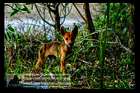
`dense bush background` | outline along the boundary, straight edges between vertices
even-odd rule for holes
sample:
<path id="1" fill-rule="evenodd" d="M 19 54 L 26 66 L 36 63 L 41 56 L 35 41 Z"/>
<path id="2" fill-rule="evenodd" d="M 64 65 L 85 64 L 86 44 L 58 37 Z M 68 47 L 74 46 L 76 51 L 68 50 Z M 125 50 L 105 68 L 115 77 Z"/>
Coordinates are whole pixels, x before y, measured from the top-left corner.
<path id="1" fill-rule="evenodd" d="M 134 56 L 135 58 L 134 49 L 135 45 L 134 38 L 135 40 L 133 19 L 134 15 L 134 7 L 132 4 L 124 3 L 111 3 L 108 5 L 103 3 L 97 5 L 101 7 L 99 7 L 97 11 L 96 9 L 97 15 L 94 15 L 91 11 L 91 15 L 95 17 L 94 18 L 93 23 L 95 27 L 95 32 L 91 33 L 88 32 L 87 25 L 86 23 L 81 26 L 79 26 L 79 30 L 78 35 L 74 44 L 73 52 L 67 56 L 66 60 L 67 68 L 67 73 L 71 75 L 72 88 L 112 88 L 128 88 L 135 88 L 135 61 Z M 18 29 L 9 24 L 5 30 L 5 36 L 4 40 L 5 48 L 5 63 L 6 73 L 11 74 L 15 74 L 30 73 L 36 62 L 38 50 L 42 43 L 51 42 L 47 37 L 47 33 L 44 33 L 40 31 L 36 31 L 32 26 L 28 26 L 26 31 L 23 33 L 17 30 Z M 61 74 L 59 70 L 59 59 L 55 58 L 49 58 L 46 62 L 44 71 L 43 73 L 47 74 L 52 73 L 57 74 Z M 62 40 L 62 36 L 58 32 L 54 30 L 57 39 Z M 90 35 L 97 33 L 98 33 L 98 37 L 94 42 Z M 19 11 L 25 11 L 29 12 L 30 8 L 28 11 L 29 5 L 23 9 Z M 11 15 L 18 15 L 18 12 L 11 11 Z M 89 6 L 94 8 L 96 5 Z M 65 29 L 68 31 L 70 29 Z M 109 9 L 106 8 L 109 7 Z"/>

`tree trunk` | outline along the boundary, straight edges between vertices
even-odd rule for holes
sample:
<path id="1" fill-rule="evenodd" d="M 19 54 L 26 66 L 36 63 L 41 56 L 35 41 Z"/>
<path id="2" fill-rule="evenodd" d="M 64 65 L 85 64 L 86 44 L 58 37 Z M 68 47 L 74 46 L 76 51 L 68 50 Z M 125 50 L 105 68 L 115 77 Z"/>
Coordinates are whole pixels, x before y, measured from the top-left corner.
<path id="1" fill-rule="evenodd" d="M 54 11 L 55 19 L 55 29 L 56 31 L 60 31 L 60 20 L 59 11 L 59 7 L 57 5 L 55 12 Z"/>
<path id="2" fill-rule="evenodd" d="M 53 13 L 54 15 L 54 16 L 55 26 L 54 24 L 55 31 L 60 31 L 60 20 L 59 11 L 59 7 L 60 3 L 48 3 L 47 8 L 48 6 L 49 11 Z M 51 17 L 51 14 L 50 15 Z"/>
<path id="3" fill-rule="evenodd" d="M 93 24 L 91 15 L 89 7 L 89 3 L 84 3 L 84 7 L 83 7 L 85 11 L 86 21 L 86 22 L 88 26 L 88 31 L 91 33 L 95 32 L 95 29 L 94 24 Z M 92 37 L 92 39 L 97 39 L 97 37 L 98 39 L 97 34 L 93 34 Z"/>

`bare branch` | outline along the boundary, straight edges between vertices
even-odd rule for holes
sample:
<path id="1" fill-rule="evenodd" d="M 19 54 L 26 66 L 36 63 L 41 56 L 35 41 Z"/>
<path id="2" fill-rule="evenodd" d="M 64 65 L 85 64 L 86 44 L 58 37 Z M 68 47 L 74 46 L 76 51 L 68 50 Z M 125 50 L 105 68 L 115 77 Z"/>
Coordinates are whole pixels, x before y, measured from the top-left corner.
<path id="1" fill-rule="evenodd" d="M 121 48 L 125 49 L 125 50 L 133 55 L 135 55 L 134 51 L 133 53 L 132 50 L 124 46 L 121 42 L 118 36 L 115 34 L 116 36 L 116 40 L 120 43 L 118 44 L 122 47 Z"/>
<path id="2" fill-rule="evenodd" d="M 10 7 L 14 10 L 14 9 L 11 5 L 7 4 L 5 4 L 5 6 L 9 6 Z"/>
<path id="3" fill-rule="evenodd" d="M 40 13 L 38 8 L 36 4 L 35 5 L 36 9 L 38 13 L 42 20 L 48 24 L 49 25 L 54 27 L 54 25 L 45 20 Z"/>
<path id="4" fill-rule="evenodd" d="M 64 4 L 60 4 L 63 6 L 63 10 L 61 11 L 64 11 L 64 17 L 69 15 L 72 9 L 72 5 L 70 8 L 69 10 L 69 8 L 68 6 L 67 8 L 68 4 L 62 5 Z M 68 12 L 65 10 L 68 9 Z"/>
<path id="5" fill-rule="evenodd" d="M 59 24 L 62 25 L 63 24 L 66 18 L 66 15 L 67 17 L 70 13 L 72 9 L 72 5 L 70 9 L 69 10 L 69 6 L 68 9 L 67 7 L 68 4 L 62 5 L 64 4 L 60 4 L 63 6 L 63 10 L 61 11 L 64 11 L 64 16 L 60 18 L 64 18 L 62 22 Z M 68 12 L 66 11 L 66 7 L 68 10 Z"/>
<path id="6" fill-rule="evenodd" d="M 51 11 L 48 9 L 51 19 L 54 21 L 54 19 L 53 19 Z"/>
<path id="7" fill-rule="evenodd" d="M 77 7 L 73 2 L 73 4 L 74 6 L 78 12 L 85 22 L 88 22 L 86 20 Z"/>
<path id="8" fill-rule="evenodd" d="M 121 48 L 125 49 L 125 50 L 133 55 L 134 55 L 136 54 L 131 51 L 133 50 L 131 50 L 120 43 L 119 43 L 121 47 Z"/>
<path id="9" fill-rule="evenodd" d="M 78 59 L 78 61 L 80 61 L 89 65 L 90 66 L 93 64 L 90 62 L 84 61 L 86 60 Z"/>
<path id="10" fill-rule="evenodd" d="M 80 70 L 78 69 L 76 69 L 71 76 L 72 77 Z"/>
<path id="11" fill-rule="evenodd" d="M 48 6 L 48 4 L 49 3 L 42 3 L 44 4 L 40 3 L 39 6 L 40 7 L 47 9 L 50 15 L 52 21 L 53 20 L 54 22 L 54 19 L 50 10 Z M 52 5 L 49 5 L 50 6 L 52 7 Z"/>
<path id="12" fill-rule="evenodd" d="M 56 3 L 55 6 L 55 8 L 59 8 L 58 7 L 60 4 L 61 3 Z"/>
<path id="13" fill-rule="evenodd" d="M 60 11 L 64 11 L 64 16 L 59 18 L 64 18 L 62 22 L 60 24 L 61 26 L 64 22 L 66 17 L 66 5 L 65 7 L 62 3 L 61 5 L 63 6 L 63 10 Z"/>
<path id="14" fill-rule="evenodd" d="M 50 11 L 54 13 L 55 13 L 55 9 L 52 9 L 54 6 L 49 3 L 47 3 L 47 6 L 49 10 Z M 50 7 L 53 6 L 52 8 Z"/>

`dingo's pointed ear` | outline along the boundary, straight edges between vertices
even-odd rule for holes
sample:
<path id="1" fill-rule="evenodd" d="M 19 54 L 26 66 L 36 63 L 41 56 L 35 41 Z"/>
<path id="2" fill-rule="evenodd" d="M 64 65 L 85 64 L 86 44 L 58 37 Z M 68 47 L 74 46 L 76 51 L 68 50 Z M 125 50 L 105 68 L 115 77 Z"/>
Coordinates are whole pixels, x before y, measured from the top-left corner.
<path id="1" fill-rule="evenodd" d="M 74 33 L 74 36 L 76 36 L 78 32 L 78 28 L 75 24 L 75 26 L 72 32 Z"/>
<path id="2" fill-rule="evenodd" d="M 61 34 L 64 35 L 65 31 L 64 32 L 64 28 L 63 25 L 60 29 Z"/>

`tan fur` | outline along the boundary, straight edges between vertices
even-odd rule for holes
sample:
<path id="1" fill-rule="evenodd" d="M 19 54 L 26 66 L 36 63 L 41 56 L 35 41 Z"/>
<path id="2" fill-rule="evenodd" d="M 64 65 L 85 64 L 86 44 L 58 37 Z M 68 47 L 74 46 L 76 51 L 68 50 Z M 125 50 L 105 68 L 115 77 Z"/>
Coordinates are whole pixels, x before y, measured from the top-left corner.
<path id="1" fill-rule="evenodd" d="M 60 58 L 60 68 L 62 69 L 60 69 L 63 74 L 65 73 L 65 61 L 64 63 L 66 55 L 67 54 L 70 52 L 76 37 L 78 30 L 77 26 L 76 25 L 72 32 L 64 32 L 64 27 L 61 27 L 61 33 L 63 36 L 64 41 L 62 43 L 55 41 L 54 41 L 50 43 L 43 44 L 39 50 L 38 54 L 38 58 L 35 66 L 35 70 L 33 71 L 38 72 L 42 71 L 42 68 L 45 63 L 46 58 L 50 55 L 52 55 Z"/>

